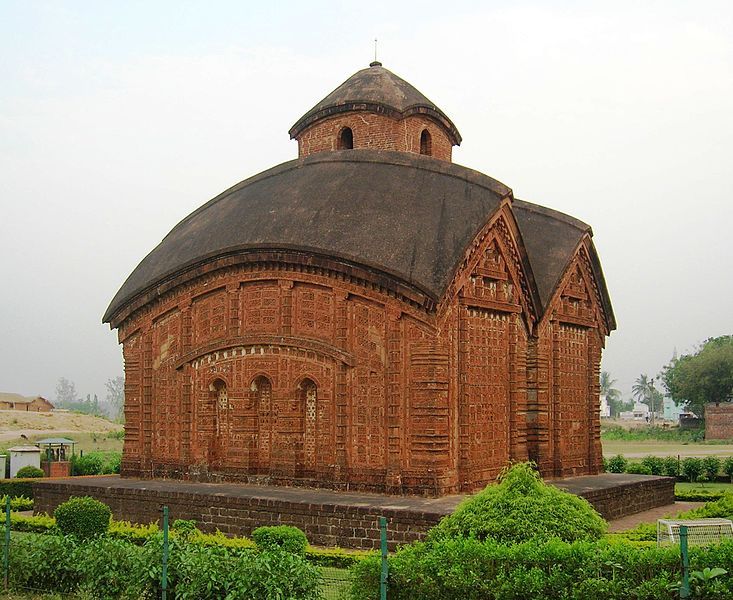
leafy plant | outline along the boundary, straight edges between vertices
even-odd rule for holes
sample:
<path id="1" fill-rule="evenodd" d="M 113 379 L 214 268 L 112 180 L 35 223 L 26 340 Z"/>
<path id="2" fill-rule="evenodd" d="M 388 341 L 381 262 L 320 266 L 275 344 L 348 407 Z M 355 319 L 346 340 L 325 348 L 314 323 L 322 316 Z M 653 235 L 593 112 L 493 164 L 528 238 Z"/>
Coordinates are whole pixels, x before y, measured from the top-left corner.
<path id="1" fill-rule="evenodd" d="M 681 461 L 681 473 L 691 482 L 695 482 L 704 472 L 702 460 L 696 457 L 687 457 Z"/>
<path id="2" fill-rule="evenodd" d="M 252 538 L 259 549 L 267 551 L 283 551 L 299 555 L 304 555 L 308 544 L 307 538 L 303 531 L 296 527 L 281 525 L 283 526 L 271 526 L 259 527 L 252 532 Z"/>
<path id="3" fill-rule="evenodd" d="M 187 540 L 197 533 L 196 522 L 197 521 L 193 520 L 176 519 L 172 524 L 172 528 L 181 539 Z"/>
<path id="4" fill-rule="evenodd" d="M 719 458 L 715 456 L 707 456 L 702 459 L 702 468 L 705 475 L 709 481 L 715 481 L 720 471 L 721 466 L 721 462 Z"/>
<path id="5" fill-rule="evenodd" d="M 41 478 L 45 476 L 43 470 L 34 466 L 28 465 L 19 469 L 16 474 L 16 478 Z"/>
<path id="6" fill-rule="evenodd" d="M 641 464 L 649 470 L 650 474 L 659 476 L 664 474 L 664 459 L 654 456 L 647 456 L 642 459 Z"/>
<path id="7" fill-rule="evenodd" d="M 652 471 L 651 468 L 641 463 L 629 463 L 626 468 L 626 473 L 635 474 L 652 475 Z"/>
<path id="8" fill-rule="evenodd" d="M 62 534 L 73 536 L 79 539 L 87 539 L 107 533 L 111 518 L 111 512 L 108 506 L 93 498 L 88 497 L 73 497 L 58 506 L 54 512 L 55 522 Z"/>
<path id="9" fill-rule="evenodd" d="M 454 513 L 444 518 L 428 533 L 428 539 L 434 541 L 453 538 L 472 537 L 481 540 L 488 538 L 504 543 L 557 538 L 565 541 L 598 539 L 605 531 L 606 523 L 585 499 L 565 492 L 544 483 L 530 463 L 518 463 L 503 472 L 498 485 L 491 485 L 458 506 Z"/>
<path id="10" fill-rule="evenodd" d="M 608 471 L 612 473 L 624 473 L 627 467 L 628 461 L 620 454 L 615 456 L 608 460 Z"/>
<path id="11" fill-rule="evenodd" d="M 679 460 L 673 456 L 669 456 L 662 459 L 663 467 L 663 474 L 667 476 L 676 478 L 679 474 L 680 466 Z"/>

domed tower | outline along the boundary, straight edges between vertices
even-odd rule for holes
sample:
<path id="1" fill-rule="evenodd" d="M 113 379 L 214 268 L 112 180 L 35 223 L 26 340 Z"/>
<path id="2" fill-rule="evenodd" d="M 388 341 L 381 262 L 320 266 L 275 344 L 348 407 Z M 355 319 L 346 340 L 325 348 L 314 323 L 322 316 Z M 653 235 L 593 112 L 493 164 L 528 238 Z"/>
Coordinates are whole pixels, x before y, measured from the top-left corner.
<path id="1" fill-rule="evenodd" d="M 299 158 L 323 151 L 357 149 L 388 150 L 421 154 L 451 162 L 452 146 L 461 144 L 461 137 L 456 127 L 443 111 L 410 84 L 382 66 L 380 62 L 374 61 L 369 68 L 358 71 L 301 117 L 290 129 L 290 138 L 298 140 Z"/>
<path id="2" fill-rule="evenodd" d="M 451 148 L 462 140 L 451 120 L 414 87 L 375 62 L 346 81 L 298 120 L 289 133 L 299 143 L 299 157 L 232 186 L 181 221 L 136 267 L 111 302 L 102 320 L 117 329 L 125 360 L 125 440 L 122 476 L 173 477 L 211 481 L 229 480 L 435 496 L 478 489 L 492 481 L 508 461 L 533 459 L 545 476 L 592 474 L 602 469 L 598 380 L 601 350 L 615 322 L 589 226 L 565 214 L 515 199 L 511 189 L 485 174 L 451 163 Z"/>

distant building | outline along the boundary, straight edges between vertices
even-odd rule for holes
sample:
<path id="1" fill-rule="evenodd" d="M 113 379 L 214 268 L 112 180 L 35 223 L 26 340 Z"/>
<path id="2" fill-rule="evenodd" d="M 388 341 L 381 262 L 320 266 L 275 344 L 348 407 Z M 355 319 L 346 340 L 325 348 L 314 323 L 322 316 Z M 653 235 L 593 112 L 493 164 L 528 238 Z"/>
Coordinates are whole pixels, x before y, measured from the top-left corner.
<path id="1" fill-rule="evenodd" d="M 55 408 L 48 400 L 40 396 L 24 396 L 14 393 L 0 392 L 0 410 L 18 410 L 30 412 L 49 412 Z"/>
<path id="2" fill-rule="evenodd" d="M 632 411 L 625 411 L 620 413 L 620 419 L 646 420 L 650 415 L 649 407 L 645 404 L 639 402 L 635 402 Z"/>
<path id="3" fill-rule="evenodd" d="M 610 407 L 605 397 L 601 396 L 600 399 L 600 417 L 610 417 L 611 415 Z"/>
<path id="4" fill-rule="evenodd" d="M 665 397 L 663 403 L 663 419 L 673 421 L 678 421 L 681 414 L 688 412 L 684 405 L 677 405 L 671 398 Z"/>

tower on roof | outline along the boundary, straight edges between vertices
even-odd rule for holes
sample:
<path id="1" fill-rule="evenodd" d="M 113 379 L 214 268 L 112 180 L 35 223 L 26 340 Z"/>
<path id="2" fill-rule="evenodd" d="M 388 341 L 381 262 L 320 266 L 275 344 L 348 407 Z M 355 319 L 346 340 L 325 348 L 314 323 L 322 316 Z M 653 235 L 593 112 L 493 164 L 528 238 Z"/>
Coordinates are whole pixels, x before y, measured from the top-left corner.
<path id="1" fill-rule="evenodd" d="M 358 71 L 302 116 L 292 127 L 289 132 L 291 139 L 297 139 L 301 158 L 317 152 L 354 149 L 371 149 L 400 151 L 426 155 L 451 162 L 452 146 L 460 145 L 461 137 L 456 127 L 444 112 L 413 86 L 384 67 L 376 59 L 365 69 Z"/>

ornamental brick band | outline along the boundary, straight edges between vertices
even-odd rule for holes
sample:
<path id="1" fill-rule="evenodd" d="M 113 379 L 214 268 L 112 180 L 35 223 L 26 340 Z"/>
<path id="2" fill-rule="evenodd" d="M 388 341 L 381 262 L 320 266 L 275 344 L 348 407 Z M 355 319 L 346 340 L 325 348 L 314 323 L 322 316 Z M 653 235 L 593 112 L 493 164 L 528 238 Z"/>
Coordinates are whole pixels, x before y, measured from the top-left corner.
<path id="1" fill-rule="evenodd" d="M 34 484 L 35 513 L 51 513 L 58 505 L 72 496 L 92 496 L 109 505 L 115 518 L 145 524 L 159 520 L 161 506 L 168 505 L 172 519 L 195 519 L 202 530 L 210 532 L 218 530 L 230 535 L 250 535 L 254 528 L 265 525 L 293 525 L 303 529 L 312 545 L 368 549 L 379 548 L 378 516 L 386 516 L 390 549 L 421 539 L 445 515 L 451 513 L 466 496 L 456 495 L 433 499 L 418 497 L 396 497 L 377 494 L 252 485 L 195 483 L 166 480 L 143 480 L 113 476 L 101 476 L 40 481 Z M 674 479 L 640 475 L 606 475 L 579 477 L 553 483 L 558 487 L 587 498 L 605 518 L 615 518 L 672 503 L 674 499 Z"/>

